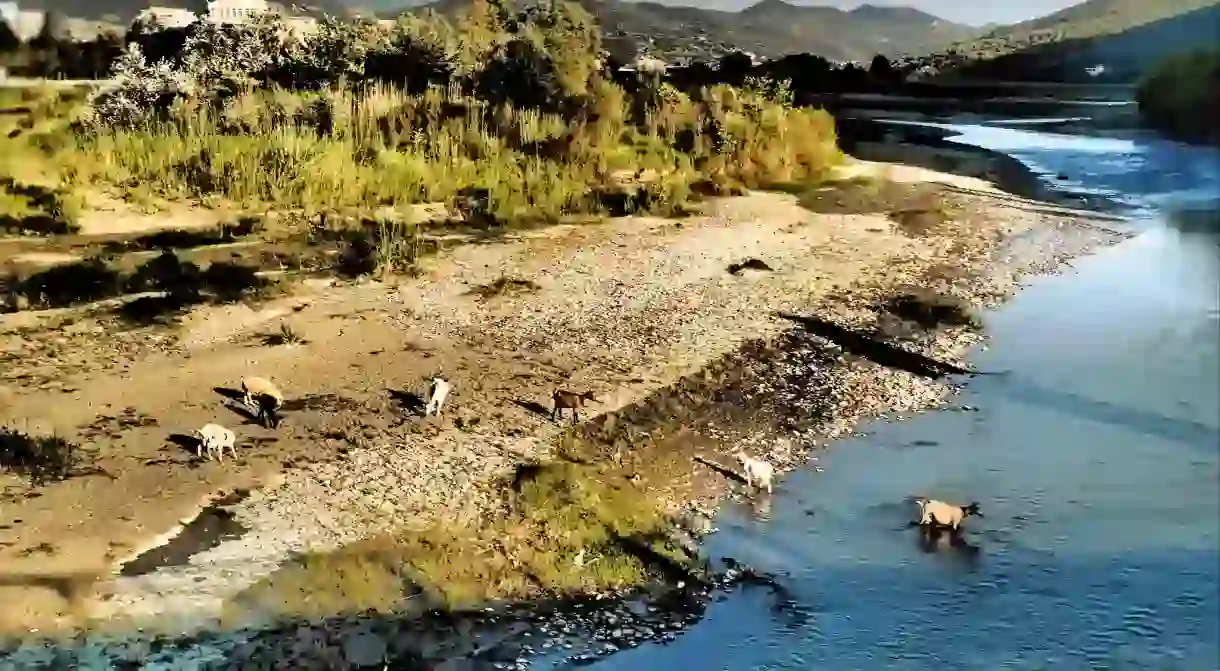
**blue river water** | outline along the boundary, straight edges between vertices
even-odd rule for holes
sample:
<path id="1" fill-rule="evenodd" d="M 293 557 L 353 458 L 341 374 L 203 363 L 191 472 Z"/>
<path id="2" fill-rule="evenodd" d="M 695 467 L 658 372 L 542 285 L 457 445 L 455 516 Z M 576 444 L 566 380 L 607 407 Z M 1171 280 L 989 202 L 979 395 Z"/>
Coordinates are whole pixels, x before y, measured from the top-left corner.
<path id="1" fill-rule="evenodd" d="M 1220 220 L 1220 154 L 1130 130 L 1083 132 L 1079 117 L 1070 119 L 945 125 L 957 141 L 1008 153 L 1065 189 L 1104 195 L 1126 209 L 1135 238 L 1078 260 L 1063 276 L 1036 278 L 1013 301 L 986 317 L 991 345 L 972 359 L 983 370 L 1011 370 L 1010 375 L 975 377 L 955 401 L 978 411 L 929 413 L 904 422 L 871 424 L 863 437 L 836 443 L 819 460 L 825 472 L 799 471 L 781 482 L 766 520 L 741 507 L 725 510 L 707 547 L 710 556 L 731 556 L 777 576 L 797 605 L 777 610 L 765 590 L 739 591 L 712 605 L 702 621 L 673 642 L 630 649 L 592 665 L 597 671 L 652 669 L 1220 669 Z M 907 525 L 910 494 L 981 503 L 985 517 L 968 519 L 967 548 L 924 544 Z M 1180 211 L 1204 212 L 1204 225 L 1178 226 Z M 1072 132 L 1056 132 L 1059 121 L 1071 123 Z"/>

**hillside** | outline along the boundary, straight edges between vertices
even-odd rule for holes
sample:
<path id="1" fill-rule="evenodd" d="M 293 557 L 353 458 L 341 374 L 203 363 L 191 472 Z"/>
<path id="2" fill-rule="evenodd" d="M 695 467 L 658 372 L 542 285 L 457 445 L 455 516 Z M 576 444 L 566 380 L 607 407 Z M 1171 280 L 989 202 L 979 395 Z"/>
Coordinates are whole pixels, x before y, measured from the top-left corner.
<path id="1" fill-rule="evenodd" d="M 834 60 L 868 60 L 878 53 L 889 55 L 926 52 L 969 37 L 977 33 L 976 29 L 952 23 L 912 8 L 863 5 L 850 11 L 821 6 L 797 6 L 781 0 L 764 0 L 740 12 L 727 12 L 646 2 L 622 2 L 615 0 L 579 0 L 581 4 L 595 16 L 608 35 L 647 47 L 655 54 L 669 59 L 714 57 L 733 49 L 741 49 L 765 56 L 778 56 L 788 53 L 811 52 Z M 408 13 L 430 8 L 450 15 L 466 5 L 465 0 L 440 0 L 435 3 L 408 8 Z"/>
<path id="2" fill-rule="evenodd" d="M 987 79 L 1013 81 L 1098 82 L 1133 83 L 1164 59 L 1191 49 L 1208 48 L 1220 43 L 1220 2 L 1212 0 L 1208 6 L 1133 27 L 1116 33 L 1064 39 L 1034 45 L 992 59 L 965 64 L 952 74 L 973 79 Z M 1103 65 L 1103 70 L 1090 76 L 1086 69 Z M 1081 31 L 1084 24 L 1069 24 Z"/>
<path id="3" fill-rule="evenodd" d="M 1087 0 L 1081 3 L 1033 20 L 993 29 L 980 37 L 955 45 L 958 52 L 973 57 L 994 57 L 1035 46 L 1070 40 L 1080 40 L 1121 33 L 1148 24 L 1183 15 L 1200 9 L 1219 5 L 1218 0 Z"/>
<path id="4" fill-rule="evenodd" d="M 612 45 L 631 53 L 641 46 L 666 59 L 708 59 L 740 48 L 766 57 L 808 51 L 831 59 L 867 61 L 880 52 L 888 56 L 925 53 L 978 34 L 978 29 L 956 24 L 912 8 L 864 5 L 849 11 L 823 6 L 797 6 L 781 0 L 763 0 L 739 13 L 645 2 L 625 2 L 618 0 L 578 0 L 601 24 Z M 59 13 L 69 17 L 125 24 L 148 5 L 189 8 L 202 12 L 207 8 L 205 0 L 60 0 L 23 0 L 22 7 Z M 382 18 L 429 8 L 451 15 L 465 7 L 469 0 L 441 0 L 425 5 L 412 0 L 312 0 L 306 3 L 319 11 L 337 15 L 359 12 L 370 6 Z"/>

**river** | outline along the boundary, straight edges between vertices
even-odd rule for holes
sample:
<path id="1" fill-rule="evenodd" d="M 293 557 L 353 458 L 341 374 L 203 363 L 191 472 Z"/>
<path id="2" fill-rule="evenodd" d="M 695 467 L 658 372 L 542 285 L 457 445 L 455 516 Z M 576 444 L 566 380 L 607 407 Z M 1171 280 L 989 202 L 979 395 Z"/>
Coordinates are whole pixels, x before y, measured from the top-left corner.
<path id="1" fill-rule="evenodd" d="M 1135 238 L 1082 259 L 1064 275 L 1033 280 L 1015 299 L 986 318 L 991 341 L 973 360 L 982 370 L 1009 370 L 1009 375 L 977 377 L 954 402 L 978 412 L 937 412 L 899 423 L 874 423 L 864 437 L 836 443 L 820 459 L 823 470 L 791 474 L 778 488 L 768 519 L 759 519 L 743 507 L 725 509 L 706 547 L 710 556 L 731 556 L 774 574 L 796 604 L 779 612 L 763 591 L 739 591 L 710 606 L 704 619 L 673 642 L 630 649 L 592 665 L 598 671 L 650 669 L 1078 669 L 1093 668 L 1220 669 L 1220 251 L 1217 233 L 1175 226 L 1177 210 L 1215 208 L 1220 188 L 1220 157 L 1213 151 L 1162 141 L 1138 130 L 1090 128 L 1077 115 L 1040 124 L 1031 119 L 943 126 L 958 134 L 952 140 L 1009 153 L 1061 188 L 1105 195 L 1128 213 Z M 977 548 L 926 547 L 906 524 L 912 512 L 904 499 L 914 494 L 981 503 L 985 518 L 969 518 L 966 539 Z"/>

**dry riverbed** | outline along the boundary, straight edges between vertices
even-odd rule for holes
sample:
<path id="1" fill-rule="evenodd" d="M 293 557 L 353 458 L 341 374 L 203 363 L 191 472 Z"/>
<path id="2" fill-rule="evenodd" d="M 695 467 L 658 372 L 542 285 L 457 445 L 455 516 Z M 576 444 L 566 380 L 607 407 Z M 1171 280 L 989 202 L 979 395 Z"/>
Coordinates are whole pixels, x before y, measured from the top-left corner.
<path id="1" fill-rule="evenodd" d="M 942 399 L 949 386 L 920 372 L 929 362 L 875 346 L 878 341 L 951 362 L 980 337 L 971 326 L 913 327 L 899 297 L 913 293 L 980 308 L 1002 301 L 1025 272 L 1044 272 L 1093 245 L 1119 239 L 1089 215 L 1009 196 L 984 182 L 913 168 L 860 163 L 850 169 L 893 184 L 867 193 L 885 202 L 872 213 L 843 190 L 797 196 L 767 193 L 710 201 L 701 214 L 682 219 L 623 218 L 596 225 L 554 227 L 444 250 L 413 280 L 304 286 L 267 304 L 200 308 L 176 327 L 117 333 L 115 323 L 77 312 L 2 315 L 0 362 L 44 382 L 33 389 L 6 373 L 0 391 L 0 424 L 61 436 L 82 446 L 95 473 L 40 487 L 0 474 L 0 632 L 143 626 L 182 631 L 218 619 L 254 626 L 277 616 L 398 608 L 406 579 L 426 585 L 443 604 L 532 596 L 554 587 L 589 590 L 622 587 L 639 578 L 633 565 L 584 568 L 597 552 L 545 562 L 520 555 L 512 541 L 479 537 L 480 528 L 520 534 L 545 533 L 553 519 L 521 519 L 520 504 L 532 494 L 548 501 L 594 482 L 597 500 L 640 500 L 672 517 L 706 516 L 738 484 L 708 463 L 734 467 L 728 455 L 739 445 L 787 470 L 806 462 L 811 448 L 848 431 L 863 417 L 916 411 Z M 142 575 L 115 575 L 119 566 L 164 543 L 215 498 L 237 492 L 240 500 L 227 508 L 244 531 L 180 562 Z M 228 407 L 222 392 L 248 373 L 273 377 L 292 398 L 284 425 L 273 433 Z M 242 443 L 237 461 L 198 462 L 182 435 L 211 420 L 232 426 Z M 557 387 L 596 394 L 586 421 L 575 429 L 549 420 L 550 392 Z M 432 374 L 442 374 L 456 386 L 443 418 L 422 420 L 417 405 Z M 516 492 L 505 479 L 539 459 L 579 470 L 538 477 Z M 490 569 L 477 573 L 459 561 L 429 561 L 428 547 L 438 556 L 474 551 Z M 770 269 L 729 272 L 729 266 L 754 258 Z M 384 562 L 414 532 L 412 555 Z M 283 325 L 301 341 L 267 345 Z M 573 550 L 583 541 L 564 538 L 543 548 Z M 782 311 L 829 320 L 796 325 Z M 834 325 L 866 332 L 872 341 L 837 333 Z M 436 540 L 436 528 L 469 531 Z M 296 553 L 310 553 L 312 561 L 285 564 Z M 396 573 L 395 562 L 411 565 L 409 576 Z"/>

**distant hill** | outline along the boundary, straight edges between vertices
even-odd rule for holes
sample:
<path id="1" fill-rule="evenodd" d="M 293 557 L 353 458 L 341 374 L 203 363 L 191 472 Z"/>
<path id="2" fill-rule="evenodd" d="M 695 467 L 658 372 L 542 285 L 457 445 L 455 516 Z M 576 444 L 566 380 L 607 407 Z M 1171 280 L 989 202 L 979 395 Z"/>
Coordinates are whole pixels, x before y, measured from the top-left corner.
<path id="1" fill-rule="evenodd" d="M 992 32 L 989 37 L 1016 37 L 1041 32 L 1050 32 L 1062 38 L 1085 38 L 1121 32 L 1145 24 L 1217 4 L 1217 0 L 1088 0 L 1049 15 L 1028 21 L 999 28 Z"/>
<path id="2" fill-rule="evenodd" d="M 953 71 L 954 75 L 972 78 L 1013 81 L 1098 82 L 1133 83 L 1163 59 L 1192 49 L 1213 48 L 1220 43 L 1220 0 L 1210 0 L 1204 7 L 1191 9 L 1170 17 L 1143 23 L 1114 33 L 1103 33 L 1050 41 L 1029 46 L 995 58 L 969 63 Z M 1103 23 L 1090 17 L 1091 23 L 1053 23 L 1047 16 L 1045 25 L 1068 26 L 1073 30 L 1084 33 Z M 1106 5 L 1125 4 L 1118 0 L 1103 0 Z M 1091 75 L 1086 69 L 1102 66 Z M 1085 6 L 1081 5 L 1064 11 L 1077 10 Z M 1190 4 L 1180 0 L 1179 5 Z"/>
<path id="3" fill-rule="evenodd" d="M 990 58 L 1039 45 L 1076 39 L 1086 39 L 1121 33 L 1143 25 L 1171 18 L 1220 4 L 1220 0 L 1088 0 L 1046 16 L 1015 24 L 995 28 L 976 38 L 967 40 L 955 46 L 956 51 L 972 57 Z"/>
<path id="4" fill-rule="evenodd" d="M 576 0 L 594 15 L 607 35 L 633 47 L 642 46 L 661 58 L 714 58 L 737 48 L 767 57 L 806 52 L 837 60 L 867 61 L 879 53 L 890 56 L 925 53 L 978 35 L 979 29 L 953 23 L 912 8 L 864 4 L 848 12 L 834 7 L 796 5 L 780 0 L 763 0 L 737 13 L 646 2 L 627 2 L 620 0 Z M 140 10 L 150 5 L 206 10 L 206 0 L 21 0 L 22 8 L 52 11 L 74 18 L 129 23 Z M 412 0 L 310 0 L 306 3 L 328 14 L 341 15 L 372 6 L 382 18 L 431 8 L 450 15 L 467 6 L 469 0 L 437 0 L 430 4 L 417 4 Z M 389 3 L 398 6 L 395 10 L 384 9 Z"/>
<path id="5" fill-rule="evenodd" d="M 864 5 L 849 11 L 831 7 L 794 5 L 782 0 L 762 0 L 738 13 L 660 4 L 653 2 L 625 2 L 618 0 L 580 0 L 580 4 L 593 14 L 608 36 L 632 41 L 663 58 L 710 58 L 737 48 L 771 58 L 789 53 L 810 52 L 835 60 L 867 60 L 880 53 L 890 56 L 908 53 L 924 53 L 978 34 L 978 29 L 953 23 L 912 8 Z M 430 8 L 445 14 L 455 13 L 468 4 L 463 0 L 440 0 L 434 3 L 407 8 L 408 13 Z"/>

